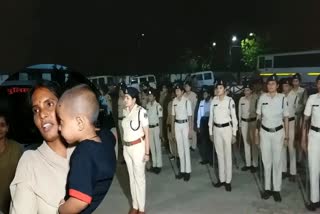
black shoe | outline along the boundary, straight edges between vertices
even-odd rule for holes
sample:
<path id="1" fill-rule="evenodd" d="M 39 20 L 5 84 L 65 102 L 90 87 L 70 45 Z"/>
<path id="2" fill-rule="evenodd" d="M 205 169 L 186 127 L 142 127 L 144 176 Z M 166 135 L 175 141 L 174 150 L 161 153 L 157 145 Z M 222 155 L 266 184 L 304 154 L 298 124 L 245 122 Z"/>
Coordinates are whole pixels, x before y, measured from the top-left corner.
<path id="1" fill-rule="evenodd" d="M 270 190 L 266 190 L 262 193 L 261 198 L 266 200 L 270 198 L 272 196 L 272 192 Z"/>
<path id="2" fill-rule="evenodd" d="M 250 167 L 249 166 L 245 166 L 241 168 L 241 171 L 246 171 L 250 170 Z"/>
<path id="3" fill-rule="evenodd" d="M 225 190 L 229 192 L 231 192 L 232 189 L 231 184 L 232 183 L 226 183 L 225 186 Z"/>
<path id="4" fill-rule="evenodd" d="M 185 173 L 184 176 L 184 181 L 186 181 L 186 182 L 190 180 L 190 173 Z"/>
<path id="5" fill-rule="evenodd" d="M 174 160 L 175 159 L 173 155 L 170 154 L 169 157 L 170 160 Z"/>
<path id="6" fill-rule="evenodd" d="M 289 180 L 291 182 L 295 182 L 296 180 L 296 175 L 290 175 Z"/>
<path id="7" fill-rule="evenodd" d="M 195 152 L 195 148 L 194 150 L 191 146 L 190 149 L 192 152 Z"/>
<path id="8" fill-rule="evenodd" d="M 284 179 L 288 177 L 289 177 L 287 172 L 282 172 L 282 179 Z"/>
<path id="9" fill-rule="evenodd" d="M 209 163 L 209 161 L 201 161 L 199 162 L 201 165 L 205 165 Z"/>
<path id="10" fill-rule="evenodd" d="M 214 187 L 219 188 L 225 185 L 225 182 L 220 182 L 220 181 L 216 183 L 215 182 Z"/>
<path id="11" fill-rule="evenodd" d="M 125 160 L 124 160 L 119 163 L 122 165 L 126 165 L 126 164 Z"/>
<path id="12" fill-rule="evenodd" d="M 274 201 L 279 202 L 283 201 L 282 200 L 280 193 L 281 192 L 275 191 L 274 190 L 273 195 Z"/>
<path id="13" fill-rule="evenodd" d="M 155 167 L 154 169 L 154 173 L 157 174 L 159 174 L 161 172 L 161 168 L 159 167 Z"/>
<path id="14" fill-rule="evenodd" d="M 316 210 L 319 206 L 318 207 L 318 203 L 313 203 L 311 202 L 310 204 L 306 204 L 306 209 L 309 211 L 316 211 Z"/>
<path id="15" fill-rule="evenodd" d="M 180 172 L 178 173 L 180 174 L 176 175 L 176 179 L 180 179 L 179 180 L 185 177 L 184 176 L 185 173 Z"/>
<path id="16" fill-rule="evenodd" d="M 250 170 L 251 170 L 251 173 L 256 173 L 258 171 L 258 167 L 256 167 L 252 166 Z"/>

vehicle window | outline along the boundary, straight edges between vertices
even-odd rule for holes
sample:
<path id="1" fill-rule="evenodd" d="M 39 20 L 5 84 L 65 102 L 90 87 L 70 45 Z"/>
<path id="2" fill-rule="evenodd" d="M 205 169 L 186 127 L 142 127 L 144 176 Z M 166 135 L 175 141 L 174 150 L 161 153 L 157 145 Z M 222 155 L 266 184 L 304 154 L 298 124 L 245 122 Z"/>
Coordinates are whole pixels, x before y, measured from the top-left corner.
<path id="1" fill-rule="evenodd" d="M 153 76 L 149 76 L 149 78 L 148 76 L 149 82 L 155 82 L 155 78 Z"/>
<path id="2" fill-rule="evenodd" d="M 198 80 L 203 80 L 202 74 L 198 74 L 196 75 L 197 79 Z"/>
<path id="3" fill-rule="evenodd" d="M 50 82 L 51 78 L 51 73 L 42 73 L 42 79 L 47 80 L 49 80 Z"/>
<path id="4" fill-rule="evenodd" d="M 212 78 L 212 74 L 210 73 L 205 73 L 204 76 L 204 80 L 211 80 Z"/>
<path id="5" fill-rule="evenodd" d="M 105 85 L 104 78 L 99 78 L 98 81 L 99 81 L 98 85 L 103 86 Z"/>
<path id="6" fill-rule="evenodd" d="M 265 60 L 265 67 L 268 68 L 272 68 L 272 60 Z"/>
<path id="7" fill-rule="evenodd" d="M 29 77 L 28 73 L 24 73 L 23 72 L 19 73 L 19 80 L 28 80 L 28 75 Z"/>
<path id="8" fill-rule="evenodd" d="M 259 68 L 265 68 L 265 57 L 259 57 Z"/>
<path id="9" fill-rule="evenodd" d="M 147 78 L 145 77 L 140 77 L 140 83 L 145 82 L 147 82 Z"/>

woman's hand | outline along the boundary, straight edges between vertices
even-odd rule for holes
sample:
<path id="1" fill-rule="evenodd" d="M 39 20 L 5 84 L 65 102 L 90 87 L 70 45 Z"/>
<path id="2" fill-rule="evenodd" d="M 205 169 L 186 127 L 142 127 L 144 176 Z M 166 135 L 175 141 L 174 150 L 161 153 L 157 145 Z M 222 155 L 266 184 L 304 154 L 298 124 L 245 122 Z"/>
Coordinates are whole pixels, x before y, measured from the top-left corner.
<path id="1" fill-rule="evenodd" d="M 148 162 L 150 159 L 150 155 L 149 154 L 145 154 L 144 157 L 143 161 L 146 162 Z"/>

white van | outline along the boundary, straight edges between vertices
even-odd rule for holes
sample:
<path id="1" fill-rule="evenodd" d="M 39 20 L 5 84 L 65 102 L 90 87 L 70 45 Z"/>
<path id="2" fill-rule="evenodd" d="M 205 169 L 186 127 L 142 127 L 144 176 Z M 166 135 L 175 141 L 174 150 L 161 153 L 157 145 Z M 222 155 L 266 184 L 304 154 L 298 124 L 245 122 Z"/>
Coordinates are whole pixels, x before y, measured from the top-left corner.
<path id="1" fill-rule="evenodd" d="M 157 88 L 157 84 L 156 77 L 154 75 L 150 74 L 146 75 L 136 76 L 123 76 L 119 78 L 119 82 L 124 82 L 129 86 L 135 87 L 135 88 L 139 89 L 140 84 L 148 81 L 150 86 L 155 89 Z"/>
<path id="2" fill-rule="evenodd" d="M 112 76 L 105 75 L 101 76 L 92 76 L 87 78 L 96 86 L 100 88 L 101 88 L 105 86 L 109 83 L 116 83 L 116 81 L 114 77 Z"/>
<path id="3" fill-rule="evenodd" d="M 191 73 L 191 79 L 196 78 L 197 82 L 196 88 L 198 88 L 198 89 L 205 85 L 209 86 L 214 84 L 214 75 L 212 71 L 201 71 L 199 72 Z"/>

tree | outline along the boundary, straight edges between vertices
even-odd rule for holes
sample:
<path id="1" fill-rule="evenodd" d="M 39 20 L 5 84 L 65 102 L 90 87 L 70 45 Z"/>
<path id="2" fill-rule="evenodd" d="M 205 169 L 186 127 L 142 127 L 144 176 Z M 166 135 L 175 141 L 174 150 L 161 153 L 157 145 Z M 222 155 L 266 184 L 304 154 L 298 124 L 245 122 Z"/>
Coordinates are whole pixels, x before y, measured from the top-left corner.
<path id="1" fill-rule="evenodd" d="M 255 37 L 250 37 L 245 39 L 241 41 L 242 61 L 243 61 L 245 66 L 251 71 L 253 71 L 256 69 L 257 63 L 257 57 L 264 52 L 265 47 L 264 42 L 261 38 L 254 36 Z"/>

